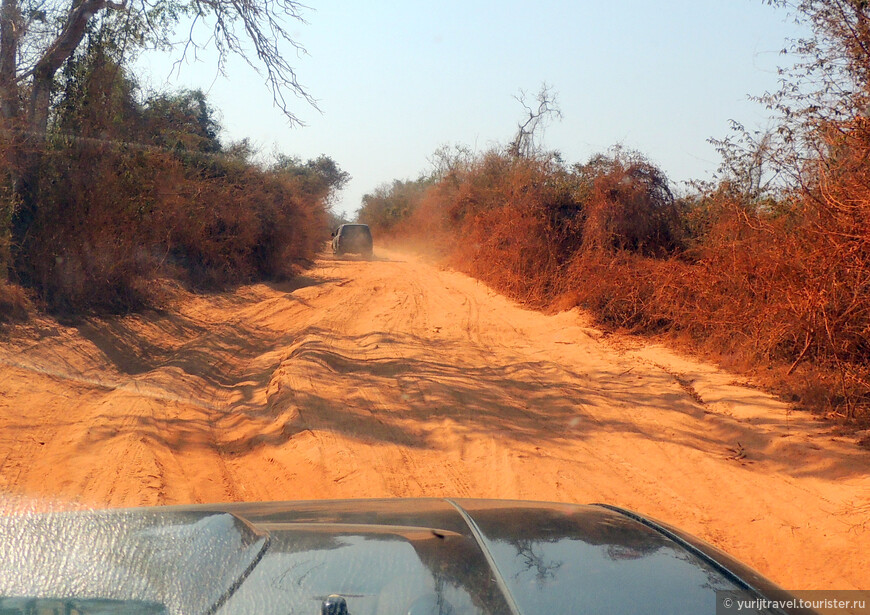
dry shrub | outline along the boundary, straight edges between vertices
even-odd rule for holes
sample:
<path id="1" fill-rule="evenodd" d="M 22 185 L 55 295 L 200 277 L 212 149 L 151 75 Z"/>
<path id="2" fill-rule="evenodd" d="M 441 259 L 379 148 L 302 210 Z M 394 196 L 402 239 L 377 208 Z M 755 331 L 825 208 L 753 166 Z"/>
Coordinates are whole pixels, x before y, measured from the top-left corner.
<path id="1" fill-rule="evenodd" d="M 258 235 L 253 255 L 255 276 L 278 279 L 287 278 L 295 273 L 295 269 L 300 263 L 310 260 L 319 249 L 326 237 L 327 213 L 323 205 L 325 195 L 306 195 L 298 179 L 285 177 L 278 173 L 270 173 L 262 178 L 251 196 L 258 203 L 257 214 Z"/>
<path id="2" fill-rule="evenodd" d="M 650 256 L 658 257 L 673 253 L 681 244 L 679 233 L 680 222 L 677 208 L 666 177 L 662 171 L 639 156 L 633 155 L 629 157 L 618 155 L 598 162 L 595 166 L 596 175 L 592 178 L 592 193 L 586 204 L 586 220 L 583 231 L 585 249 L 600 252 L 625 251 Z"/>
<path id="3" fill-rule="evenodd" d="M 808 304 L 807 333 L 811 341 L 811 349 L 819 359 L 836 367 L 841 376 L 840 384 L 847 401 L 854 398 L 849 392 L 861 391 L 860 402 L 870 406 L 870 166 L 866 163 L 870 157 L 870 120 L 862 117 L 848 124 L 832 126 L 825 132 L 831 155 L 820 165 L 818 193 L 805 195 L 800 232 L 801 245 L 807 254 L 807 271 L 804 302 Z M 847 413 L 854 414 L 856 409 L 850 404 Z"/>
<path id="4" fill-rule="evenodd" d="M 126 155 L 108 150 L 93 155 L 66 149 L 57 149 L 46 154 L 41 203 L 28 258 L 34 273 L 34 283 L 46 304 L 52 310 L 74 312 L 93 308 L 112 311 L 121 311 L 143 305 L 149 294 L 148 285 L 156 272 L 158 263 L 153 252 L 154 236 L 161 223 L 155 182 L 164 170 L 161 158 L 142 154 Z"/>
<path id="5" fill-rule="evenodd" d="M 409 217 L 395 228 L 406 237 L 437 246 L 453 265 L 517 299 L 536 305 L 582 306 L 607 323 L 634 331 L 673 333 L 737 367 L 768 366 L 778 375 L 775 384 L 809 403 L 842 409 L 845 416 L 855 417 L 870 404 L 870 169 L 870 133 L 863 124 L 830 132 L 830 158 L 818 168 L 816 186 L 781 199 L 749 204 L 726 188 L 677 206 L 661 171 L 637 156 L 602 157 L 568 171 L 547 161 L 488 154 L 459 172 L 451 173 L 429 188 Z"/>
<path id="6" fill-rule="evenodd" d="M 0 281 L 0 323 L 6 322 L 26 320 L 32 308 L 32 306 L 23 289 L 19 286 Z"/>
<path id="7" fill-rule="evenodd" d="M 393 228 L 406 239 L 434 244 L 456 266 L 515 298 L 542 307 L 571 288 L 571 275 L 566 275 L 566 268 L 583 254 L 595 258 L 624 251 L 659 256 L 675 251 L 678 245 L 680 221 L 677 208 L 663 173 L 640 156 L 617 150 L 612 156 L 599 156 L 589 164 L 569 170 L 550 157 L 533 158 L 512 156 L 493 151 L 447 174 L 425 192 L 406 219 Z M 390 209 L 389 193 L 377 203 L 381 210 Z M 584 276 L 601 267 L 599 262 L 590 261 Z"/>
<path id="8" fill-rule="evenodd" d="M 577 257 L 565 271 L 562 284 L 571 300 L 567 303 L 564 295 L 559 301 L 562 306 L 579 305 L 590 311 L 603 322 L 634 331 L 661 331 L 673 324 L 668 310 L 662 308 L 662 298 L 673 284 L 679 284 L 673 278 L 683 272 L 684 264 L 677 261 L 660 261 L 622 251 L 614 254 L 586 253 Z"/>
<path id="9" fill-rule="evenodd" d="M 253 251 L 257 236 L 256 208 L 246 192 L 247 183 L 242 170 L 219 177 L 187 177 L 184 184 L 186 196 L 183 204 L 171 213 L 170 226 L 172 230 L 169 241 L 171 262 L 182 269 L 181 277 L 197 288 L 218 289 L 253 278 Z"/>
<path id="10" fill-rule="evenodd" d="M 472 275 L 485 281 L 494 288 L 511 296 L 532 304 L 541 305 L 547 301 L 558 263 L 553 254 L 545 226 L 546 222 L 533 210 L 508 205 L 497 209 L 485 210 L 470 217 L 466 220 L 462 243 L 452 253 L 451 262 Z"/>
<path id="11" fill-rule="evenodd" d="M 327 236 L 327 227 L 325 202 L 328 191 L 313 194 L 306 192 L 300 178 L 272 171 L 265 171 L 231 160 L 214 164 L 209 169 L 187 174 L 183 183 L 184 198 L 171 213 L 166 223 L 169 229 L 168 248 L 171 262 L 181 270 L 179 276 L 199 288 L 217 289 L 262 278 L 279 279 L 292 275 L 299 263 L 311 259 Z"/>
<path id="12" fill-rule="evenodd" d="M 574 201 L 574 186 L 567 175 L 549 159 L 514 158 L 491 152 L 462 172 L 451 174 L 429 190 L 414 213 L 400 229 L 421 233 L 431 241 L 439 241 L 441 250 L 447 253 L 452 264 L 517 299 L 537 305 L 545 305 L 553 295 L 558 272 L 571 253 L 580 247 L 581 206 Z"/>
<path id="13" fill-rule="evenodd" d="M 816 181 L 778 204 L 777 210 L 750 211 L 736 204 L 725 208 L 701 246 L 693 283 L 668 299 L 675 312 L 674 321 L 700 338 L 732 347 L 758 362 L 786 365 L 786 376 L 796 374 L 789 386 L 794 390 L 813 388 L 826 390 L 824 403 L 842 408 L 846 416 L 855 417 L 870 405 L 870 174 L 866 162 L 870 154 L 870 132 L 866 120 L 828 128 L 829 157 L 817 162 Z"/>
<path id="14" fill-rule="evenodd" d="M 141 149 L 129 152 L 108 145 L 102 151 L 80 150 L 73 146 L 55 148 L 45 156 L 42 201 L 28 258 L 35 273 L 34 285 L 49 310 L 73 313 L 92 310 L 118 312 L 136 309 L 151 302 L 159 276 L 174 276 L 197 288 L 218 289 L 258 279 L 289 277 L 300 262 L 312 258 L 327 235 L 325 204 L 329 186 L 313 192 L 301 184 L 301 178 L 261 169 L 236 159 Z"/>
<path id="15" fill-rule="evenodd" d="M 846 416 L 855 417 L 868 402 L 868 368 L 870 321 L 868 307 L 868 263 L 858 249 L 842 250 L 831 243 L 842 241 L 849 233 L 828 231 L 829 240 L 823 239 L 816 210 L 802 201 L 800 215 L 778 216 L 746 210 L 737 205 L 723 209 L 690 263 L 681 258 L 651 259 L 623 252 L 609 257 L 585 254 L 572 263 L 569 272 L 577 302 L 606 322 L 637 331 L 667 331 L 689 336 L 696 345 L 738 366 L 779 366 L 777 386 L 817 405 L 842 408 Z M 827 225 L 834 217 L 825 217 Z"/>

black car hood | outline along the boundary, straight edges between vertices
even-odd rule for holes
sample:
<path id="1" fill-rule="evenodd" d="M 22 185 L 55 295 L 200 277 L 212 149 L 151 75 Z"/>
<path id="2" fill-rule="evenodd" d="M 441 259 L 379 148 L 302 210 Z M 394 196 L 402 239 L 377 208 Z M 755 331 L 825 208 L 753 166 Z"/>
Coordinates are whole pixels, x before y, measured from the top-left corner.
<path id="1" fill-rule="evenodd" d="M 779 598 L 781 591 L 760 576 L 706 545 L 631 512 L 606 507 L 485 500 L 408 499 L 251 503 L 6 517 L 0 523 L 0 610 L 28 599 L 93 601 L 95 612 L 126 612 L 109 608 L 114 604 L 138 605 L 128 612 L 202 613 L 319 613 L 324 600 L 333 594 L 343 598 L 351 615 L 369 614 L 492 613 L 715 613 L 715 590 L 751 590 Z M 77 604 L 79 611 L 88 613 L 87 605 Z"/>

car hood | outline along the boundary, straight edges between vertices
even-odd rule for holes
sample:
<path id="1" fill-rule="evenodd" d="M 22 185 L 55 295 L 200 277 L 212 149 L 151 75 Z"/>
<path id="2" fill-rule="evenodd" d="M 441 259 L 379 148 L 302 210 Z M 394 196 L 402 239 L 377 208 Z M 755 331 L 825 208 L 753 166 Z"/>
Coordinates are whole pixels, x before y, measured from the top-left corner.
<path id="1" fill-rule="evenodd" d="M 716 590 L 746 590 L 776 598 L 784 596 L 776 586 L 708 545 L 631 512 L 603 506 L 460 499 L 399 499 L 227 504 L 16 516 L 0 519 L 0 610 L 17 608 L 27 600 L 74 601 L 79 612 L 166 613 L 318 613 L 329 596 L 340 596 L 351 615 L 371 614 L 490 613 L 685 613 L 714 612 Z"/>

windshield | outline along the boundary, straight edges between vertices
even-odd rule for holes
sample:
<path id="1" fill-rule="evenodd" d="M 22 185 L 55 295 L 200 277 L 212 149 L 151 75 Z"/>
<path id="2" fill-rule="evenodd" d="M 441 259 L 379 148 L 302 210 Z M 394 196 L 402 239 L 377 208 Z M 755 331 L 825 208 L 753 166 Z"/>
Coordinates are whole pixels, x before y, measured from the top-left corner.
<path id="1" fill-rule="evenodd" d="M 793 0 L 683 3 L 448 2 L 437 3 L 151 0 L 1 0 L 0 17 L 0 523 L 6 552 L 31 581 L 0 587 L 0 610 L 110 612 L 118 599 L 129 612 L 215 612 L 248 577 L 289 513 L 279 506 L 264 530 L 221 507 L 230 504 L 412 498 L 461 498 L 614 505 L 663 521 L 728 553 L 789 590 L 870 588 L 870 255 L 870 9 L 865 2 Z M 537 602 L 562 606 L 571 589 L 650 588 L 643 565 L 621 567 L 618 586 L 591 577 L 561 582 L 560 597 L 544 597 L 561 572 L 581 575 L 581 564 L 550 565 L 572 550 L 605 571 L 635 556 L 617 541 L 585 551 L 574 543 L 529 542 L 498 584 L 462 584 L 463 569 L 419 564 L 439 543 L 343 526 L 336 541 L 293 542 L 295 552 L 268 561 L 297 571 L 322 555 L 332 571 L 344 552 L 398 556 L 384 569 L 426 588 L 393 609 L 437 596 L 487 613 L 489 594 L 520 586 L 524 598 L 497 604 L 518 612 Z M 204 517 L 179 528 L 112 532 L 100 525 L 41 534 L 27 520 L 83 512 L 133 509 L 146 516 L 167 506 Z M 167 554 L 164 571 L 197 586 L 196 597 L 158 589 L 157 573 L 123 549 L 130 544 Z M 502 535 L 472 544 L 483 568 L 525 542 Z M 708 569 L 683 567 L 683 544 L 665 549 L 670 567 L 699 587 Z M 29 561 L 64 553 L 53 571 L 70 582 L 53 586 Z M 80 592 L 78 565 L 102 568 L 98 593 Z M 381 611 L 379 578 L 359 601 Z M 406 517 L 390 526 L 458 531 Z M 144 585 L 128 595 L 113 594 L 124 578 Z M 306 609 L 328 600 L 317 583 Z M 315 569 L 291 591 L 326 577 Z M 708 598 L 708 588 L 691 594 L 691 605 Z"/>
<path id="2" fill-rule="evenodd" d="M 87 515 L 63 514 L 0 518 L 0 550 L 3 556 L 0 571 L 0 595 L 6 596 L 10 605 L 26 605 L 30 599 L 35 608 L 50 608 L 50 604 L 71 600 L 67 608 L 79 609 L 78 601 L 86 612 L 165 612 L 171 614 L 212 612 L 226 600 L 260 560 L 266 548 L 268 539 L 237 518 L 224 514 L 173 512 L 160 509 L 153 512 L 104 512 Z"/>
<path id="3" fill-rule="evenodd" d="M 341 235 L 343 238 L 354 239 L 371 239 L 371 235 L 369 227 L 365 225 L 343 225 L 341 231 Z"/>

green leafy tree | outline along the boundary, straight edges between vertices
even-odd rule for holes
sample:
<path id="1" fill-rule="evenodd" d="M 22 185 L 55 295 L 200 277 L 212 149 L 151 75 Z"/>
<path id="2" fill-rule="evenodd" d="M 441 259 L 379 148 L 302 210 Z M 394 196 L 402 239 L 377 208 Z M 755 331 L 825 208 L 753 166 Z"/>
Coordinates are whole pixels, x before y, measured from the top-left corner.
<path id="1" fill-rule="evenodd" d="M 316 200 L 322 200 L 327 206 L 331 203 L 333 195 L 342 189 L 351 178 L 350 174 L 342 170 L 334 160 L 328 156 L 324 155 L 303 162 L 297 157 L 279 154 L 270 169 L 273 172 L 282 177 L 295 180 L 300 191 Z"/>

